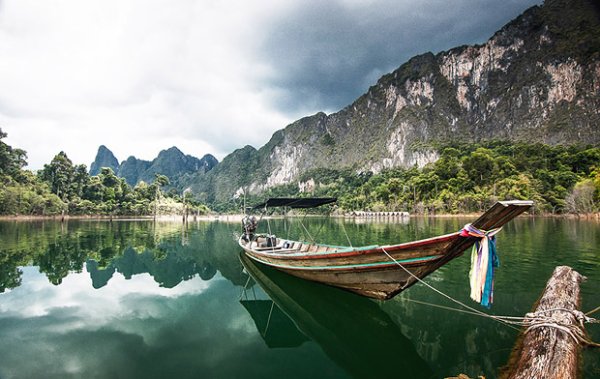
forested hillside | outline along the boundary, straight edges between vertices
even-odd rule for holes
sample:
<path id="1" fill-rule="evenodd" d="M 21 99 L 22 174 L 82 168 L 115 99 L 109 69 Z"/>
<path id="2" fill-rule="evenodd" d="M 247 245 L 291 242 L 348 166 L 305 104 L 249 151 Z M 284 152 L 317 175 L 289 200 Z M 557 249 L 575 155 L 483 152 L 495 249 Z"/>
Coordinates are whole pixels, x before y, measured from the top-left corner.
<path id="1" fill-rule="evenodd" d="M 126 183 L 124 178 L 117 177 L 111 168 L 101 168 L 98 174 L 90 176 L 85 165 L 74 165 L 64 152 L 60 152 L 41 170 L 36 173 L 24 169 L 26 163 L 26 151 L 11 147 L 1 140 L 7 136 L 0 128 L 0 215 L 56 215 L 60 214 L 81 215 L 132 215 L 177 214 L 183 213 L 183 194 L 175 191 L 164 193 L 162 189 L 170 183 L 166 176 L 157 174 L 152 183 L 139 182 L 134 188 Z M 207 213 L 207 208 L 191 199 L 186 199 L 188 212 Z"/>
<path id="2" fill-rule="evenodd" d="M 534 211 L 538 213 L 588 213 L 600 210 L 600 148 L 589 146 L 554 146 L 542 144 L 513 143 L 505 141 L 491 141 L 482 143 L 447 144 L 434 147 L 440 156 L 438 160 L 423 167 L 387 169 L 375 175 L 371 172 L 361 173 L 351 170 L 317 169 L 307 172 L 294 184 L 276 186 L 259 195 L 248 195 L 246 201 L 250 203 L 272 196 L 334 196 L 339 198 L 338 207 L 343 212 L 358 210 L 387 211 L 407 211 L 420 214 L 445 213 L 459 213 L 479 211 L 498 200 L 509 199 L 530 199 L 536 202 Z M 141 182 L 133 188 L 109 168 L 102 168 L 98 175 L 89 176 L 85 165 L 74 165 L 64 152 L 58 153 L 50 163 L 36 173 L 23 169 L 26 164 L 26 152 L 8 145 L 1 140 L 7 135 L 0 131 L 0 215 L 130 215 L 181 214 L 183 210 L 183 194 L 173 189 L 167 191 L 169 179 L 158 173 L 152 183 Z M 219 212 L 239 212 L 243 203 L 241 195 L 221 203 L 213 202 L 206 205 L 186 192 L 187 211 L 203 214 L 209 212 L 209 208 Z"/>
<path id="3" fill-rule="evenodd" d="M 418 214 L 475 212 L 482 210 L 498 200 L 514 199 L 535 200 L 535 213 L 586 213 L 598 211 L 600 204 L 600 148 L 588 146 L 554 146 L 542 144 L 513 143 L 506 141 L 491 141 L 482 143 L 449 144 L 437 147 L 440 157 L 437 161 L 422 168 L 397 168 L 385 170 L 378 174 L 356 172 L 352 170 L 318 169 L 307 172 L 294 184 L 277 186 L 258 196 L 249 196 L 250 201 L 272 196 L 292 196 L 300 193 L 306 196 L 338 196 L 338 205 L 342 210 L 407 211 Z M 233 209 L 235 202 L 215 204 L 216 209 Z"/>

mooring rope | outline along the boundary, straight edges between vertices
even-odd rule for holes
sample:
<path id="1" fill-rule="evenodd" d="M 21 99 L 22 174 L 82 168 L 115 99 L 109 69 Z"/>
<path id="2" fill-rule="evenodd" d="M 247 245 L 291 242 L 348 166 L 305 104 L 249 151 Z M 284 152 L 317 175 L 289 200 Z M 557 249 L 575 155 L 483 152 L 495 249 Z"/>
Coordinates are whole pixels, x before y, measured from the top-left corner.
<path id="1" fill-rule="evenodd" d="M 479 316 L 492 319 L 518 331 L 521 330 L 515 326 L 527 327 L 525 333 L 540 327 L 554 327 L 565 332 L 573 338 L 579 343 L 589 346 L 600 347 L 600 344 L 594 342 L 588 339 L 582 331 L 583 327 L 583 323 L 600 323 L 600 321 L 592 318 L 580 311 L 561 308 L 557 308 L 549 309 L 527 314 L 525 317 L 515 316 L 504 316 L 490 315 L 471 307 L 430 285 L 412 273 L 386 251 L 384 247 L 380 247 L 385 255 L 414 279 L 440 295 L 457 304 L 467 309 L 468 311 L 461 309 L 417 301 L 410 299 L 410 301 L 445 309 Z M 558 311 L 569 312 L 577 321 L 577 325 L 565 325 L 558 320 L 556 315 L 549 317 L 540 315 L 552 311 Z M 580 325 L 581 329 L 576 326 Z"/>
<path id="2" fill-rule="evenodd" d="M 587 316 L 588 316 L 598 311 L 599 309 L 600 311 L 600 306 L 599 306 L 594 309 L 584 314 Z"/>
<path id="3" fill-rule="evenodd" d="M 516 330 L 520 330 L 511 324 L 515 323 L 513 321 L 505 320 L 500 316 L 496 316 L 487 314 L 474 308 L 469 306 L 458 300 L 446 294 L 427 283 L 422 280 L 407 269 L 394 258 L 386 251 L 384 247 L 381 247 L 381 249 L 387 257 L 391 260 L 417 281 L 421 283 L 435 292 L 453 302 L 469 310 L 475 314 L 483 317 L 490 318 L 506 325 Z"/>
<path id="4" fill-rule="evenodd" d="M 451 307 L 438 304 L 431 303 L 418 300 L 409 298 L 405 298 L 403 299 L 409 302 L 413 302 L 418 304 L 425 305 L 433 307 L 447 310 L 451 311 L 455 311 L 461 313 L 469 314 L 474 315 L 479 315 L 478 313 L 467 310 L 456 308 Z"/>

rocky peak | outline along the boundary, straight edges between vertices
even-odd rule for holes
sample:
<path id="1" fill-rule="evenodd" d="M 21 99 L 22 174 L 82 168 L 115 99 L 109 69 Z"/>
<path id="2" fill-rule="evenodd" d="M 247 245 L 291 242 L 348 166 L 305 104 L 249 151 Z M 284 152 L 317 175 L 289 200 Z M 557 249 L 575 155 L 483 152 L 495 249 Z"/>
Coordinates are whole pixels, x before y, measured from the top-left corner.
<path id="1" fill-rule="evenodd" d="M 165 175 L 172 181 L 182 175 L 192 173 L 199 171 L 204 172 L 208 171 L 207 168 L 211 164 L 207 164 L 199 159 L 190 155 L 185 154 L 175 146 L 161 151 L 158 155 L 151 163 L 147 170 L 140 175 L 140 180 L 151 182 L 157 174 Z M 211 167 L 215 167 L 213 163 Z"/>
<path id="2" fill-rule="evenodd" d="M 103 167 L 107 167 L 112 169 L 116 173 L 118 173 L 119 164 L 117 159 L 111 151 L 105 146 L 100 145 L 94 161 L 91 165 L 89 174 L 93 176 L 98 175 Z"/>
<path id="3" fill-rule="evenodd" d="M 98 153 L 96 159 L 92 164 L 90 172 L 91 175 L 96 175 L 102 167 L 110 167 L 119 176 L 123 178 L 129 185 L 134 186 L 140 181 L 144 181 L 150 184 L 155 178 L 156 174 L 166 175 L 174 183 L 181 175 L 196 173 L 205 173 L 213 169 L 218 163 L 217 159 L 208 153 L 201 159 L 185 154 L 175 146 L 161 151 L 155 159 L 151 161 L 147 161 L 130 156 L 119 165 L 117 160 L 112 153 L 104 146 L 99 146 Z"/>
<path id="4" fill-rule="evenodd" d="M 132 186 L 136 185 L 145 171 L 151 166 L 151 162 L 149 161 L 138 159 L 134 156 L 130 156 L 124 161 L 120 163 L 119 170 L 119 176 L 124 178 L 127 183 Z"/>
<path id="5" fill-rule="evenodd" d="M 213 155 L 209 154 L 205 154 L 200 160 L 200 168 L 199 166 L 197 170 L 204 169 L 205 172 L 209 171 L 213 168 L 218 164 L 218 161 Z"/>

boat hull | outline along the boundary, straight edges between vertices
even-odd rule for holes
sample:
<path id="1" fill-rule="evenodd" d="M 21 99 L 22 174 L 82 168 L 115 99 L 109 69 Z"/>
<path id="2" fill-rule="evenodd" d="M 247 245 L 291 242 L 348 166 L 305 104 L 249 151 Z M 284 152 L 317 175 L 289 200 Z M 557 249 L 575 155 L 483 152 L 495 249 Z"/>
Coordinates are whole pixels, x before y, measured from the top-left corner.
<path id="1" fill-rule="evenodd" d="M 436 262 L 442 259 L 449 245 L 457 238 L 463 238 L 456 233 L 451 235 L 400 245 L 368 248 L 359 248 L 350 251 L 315 254 L 294 252 L 288 253 L 281 253 L 274 249 L 267 251 L 258 251 L 248 248 L 240 239 L 240 244 L 249 258 L 300 278 L 319 282 L 338 287 L 366 296 L 379 299 L 389 299 L 416 282 L 415 277 L 422 278 L 437 268 Z"/>

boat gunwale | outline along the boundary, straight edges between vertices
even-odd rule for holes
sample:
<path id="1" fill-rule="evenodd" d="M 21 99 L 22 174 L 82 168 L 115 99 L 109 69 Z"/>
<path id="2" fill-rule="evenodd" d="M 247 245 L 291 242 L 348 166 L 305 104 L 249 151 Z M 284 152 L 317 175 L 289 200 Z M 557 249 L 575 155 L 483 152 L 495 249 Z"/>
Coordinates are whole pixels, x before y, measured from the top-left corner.
<path id="1" fill-rule="evenodd" d="M 360 263 L 341 265 L 317 266 L 291 266 L 264 260 L 259 256 L 255 255 L 250 252 L 247 252 L 247 256 L 256 261 L 262 264 L 285 270 L 306 271 L 326 272 L 329 271 L 379 271 L 385 269 L 397 267 L 398 263 L 404 266 L 422 266 L 438 260 L 442 258 L 444 254 L 421 257 L 411 258 L 403 260 L 399 259 L 393 261 L 387 260 L 389 261 L 366 263 Z"/>
<path id="2" fill-rule="evenodd" d="M 259 256 L 283 260 L 292 259 L 303 260 L 337 258 L 350 257 L 371 254 L 379 254 L 383 251 L 390 252 L 396 252 L 403 250 L 425 246 L 437 243 L 451 241 L 460 236 L 460 232 L 454 232 L 452 233 L 428 238 L 420 240 L 407 242 L 394 245 L 385 245 L 381 246 L 375 245 L 367 245 L 369 246 L 350 248 L 353 250 L 341 252 L 337 251 L 323 252 L 301 252 L 281 254 L 281 249 L 277 250 L 272 248 L 263 250 L 256 250 L 243 245 L 240 238 L 238 242 L 243 249 Z M 286 251 L 295 251 L 295 249 L 290 249 Z M 291 242 L 301 242 L 291 240 Z"/>

